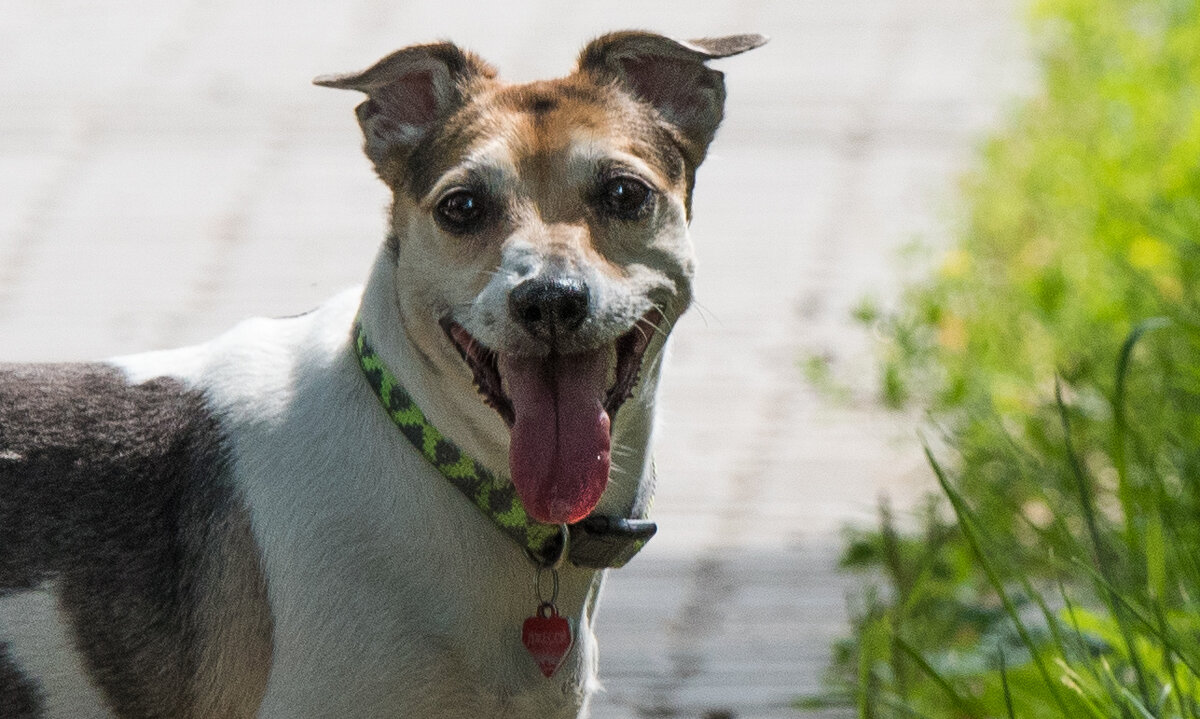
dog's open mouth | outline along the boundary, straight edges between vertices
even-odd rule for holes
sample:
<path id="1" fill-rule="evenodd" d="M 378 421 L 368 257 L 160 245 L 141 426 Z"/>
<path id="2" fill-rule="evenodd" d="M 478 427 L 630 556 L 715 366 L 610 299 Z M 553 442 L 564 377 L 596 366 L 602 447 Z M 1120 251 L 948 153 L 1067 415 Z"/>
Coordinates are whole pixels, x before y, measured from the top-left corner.
<path id="1" fill-rule="evenodd" d="M 441 325 L 470 368 L 483 400 L 498 412 L 510 428 L 510 471 L 514 485 L 530 517 L 543 523 L 571 523 L 588 516 L 599 500 L 609 478 L 612 424 L 622 403 L 630 397 L 639 377 L 643 356 L 663 317 L 658 310 L 651 310 L 613 343 L 584 353 L 538 357 L 514 356 L 494 351 L 479 343 L 465 328 L 447 317 Z"/>

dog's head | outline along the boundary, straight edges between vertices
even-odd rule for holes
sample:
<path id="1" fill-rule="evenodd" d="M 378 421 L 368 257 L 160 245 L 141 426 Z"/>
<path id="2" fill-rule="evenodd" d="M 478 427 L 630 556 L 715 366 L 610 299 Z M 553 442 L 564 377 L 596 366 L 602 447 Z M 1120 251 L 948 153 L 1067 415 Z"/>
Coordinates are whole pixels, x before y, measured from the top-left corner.
<path id="1" fill-rule="evenodd" d="M 583 49 L 575 72 L 564 78 L 521 85 L 504 84 L 486 62 L 448 42 L 400 49 L 359 74 L 317 78 L 317 84 L 362 91 L 369 97 L 356 111 L 366 139 L 364 150 L 394 194 L 389 245 L 395 264 L 398 307 L 408 338 L 431 365 L 450 355 L 510 430 L 509 463 L 513 482 L 529 514 L 543 522 L 573 522 L 587 515 L 600 499 L 609 477 L 612 421 L 637 384 L 642 365 L 690 302 L 693 261 L 687 230 L 694 177 L 723 116 L 724 78 L 705 61 L 750 50 L 766 40 L 755 34 L 680 43 L 645 31 L 606 34 Z"/>

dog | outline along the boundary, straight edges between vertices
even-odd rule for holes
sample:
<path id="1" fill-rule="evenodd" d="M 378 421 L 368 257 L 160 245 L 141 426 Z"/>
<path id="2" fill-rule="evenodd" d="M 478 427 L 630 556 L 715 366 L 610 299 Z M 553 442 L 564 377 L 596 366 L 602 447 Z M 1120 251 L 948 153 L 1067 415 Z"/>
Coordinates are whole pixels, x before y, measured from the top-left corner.
<path id="1" fill-rule="evenodd" d="M 667 335 L 690 302 L 694 260 L 688 233 L 695 176 L 724 113 L 724 77 L 705 63 L 758 47 L 766 38 L 746 35 L 679 42 L 647 31 L 603 35 L 583 48 L 572 75 L 548 81 L 506 85 L 486 61 L 448 42 L 407 47 L 360 73 L 316 78 L 316 84 L 366 94 L 356 111 L 373 168 L 393 193 L 387 237 L 366 283 L 297 318 L 248 320 L 206 344 L 91 363 L 0 365 L 0 716 L 10 719 L 53 717 L 272 717 L 572 717 L 584 715 L 596 682 L 597 650 L 592 628 L 605 570 L 625 563 L 654 530 L 645 516 L 654 481 L 651 447 L 655 398 Z"/>

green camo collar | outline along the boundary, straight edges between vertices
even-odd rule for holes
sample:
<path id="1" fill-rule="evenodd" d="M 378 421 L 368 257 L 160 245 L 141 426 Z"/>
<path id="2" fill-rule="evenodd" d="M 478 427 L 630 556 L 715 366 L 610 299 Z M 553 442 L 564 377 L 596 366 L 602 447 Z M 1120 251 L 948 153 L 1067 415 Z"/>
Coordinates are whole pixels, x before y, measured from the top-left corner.
<path id="1" fill-rule="evenodd" d="M 545 566 L 554 565 L 564 558 L 577 566 L 596 569 L 621 567 L 633 557 L 655 533 L 657 525 L 646 519 L 592 515 L 572 525 L 549 525 L 536 522 L 528 516 L 511 483 L 499 479 L 489 470 L 471 458 L 432 425 L 368 342 L 361 321 L 355 321 L 354 342 L 359 363 L 369 384 L 389 416 L 405 438 L 448 480 L 501 531 L 523 548 L 533 563 Z"/>

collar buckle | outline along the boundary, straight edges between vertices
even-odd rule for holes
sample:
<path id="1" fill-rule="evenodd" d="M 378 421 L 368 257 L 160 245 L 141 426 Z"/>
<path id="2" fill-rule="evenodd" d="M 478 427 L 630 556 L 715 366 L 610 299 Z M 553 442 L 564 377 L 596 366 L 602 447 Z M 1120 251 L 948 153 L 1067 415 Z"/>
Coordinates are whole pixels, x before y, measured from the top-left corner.
<path id="1" fill-rule="evenodd" d="M 622 567 L 639 552 L 646 543 L 657 531 L 657 524 L 651 520 L 602 515 L 592 515 L 568 527 L 570 539 L 569 561 L 576 566 L 595 569 Z"/>

